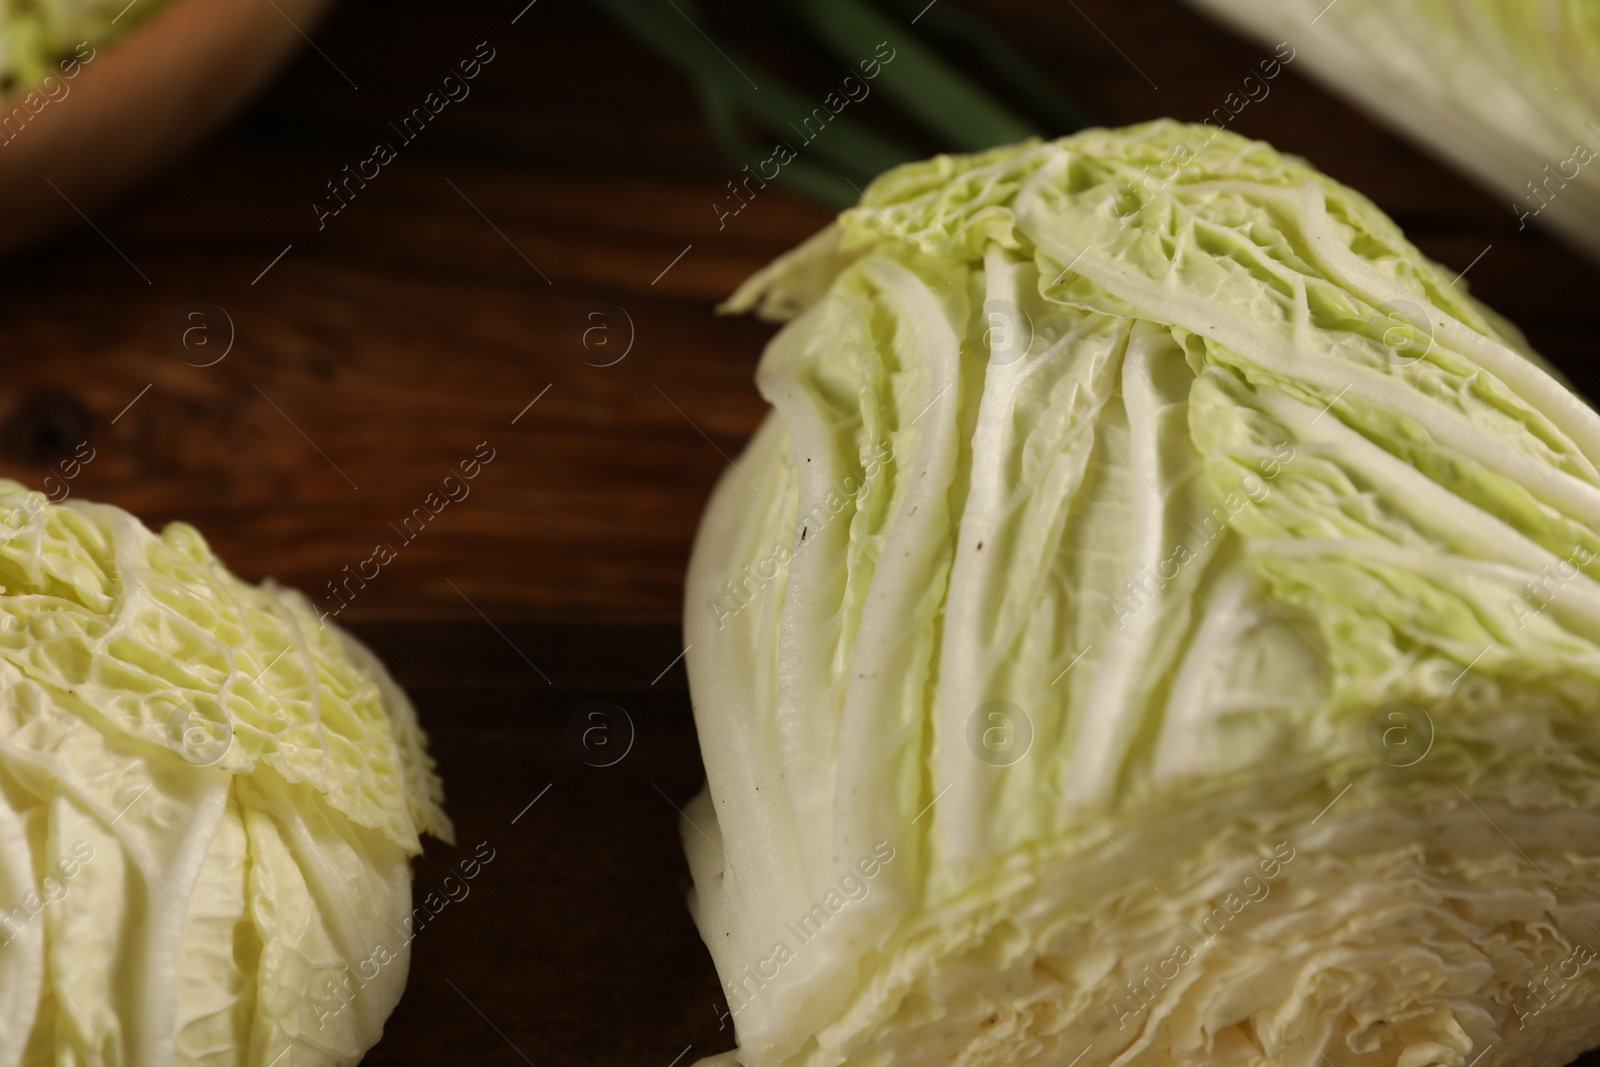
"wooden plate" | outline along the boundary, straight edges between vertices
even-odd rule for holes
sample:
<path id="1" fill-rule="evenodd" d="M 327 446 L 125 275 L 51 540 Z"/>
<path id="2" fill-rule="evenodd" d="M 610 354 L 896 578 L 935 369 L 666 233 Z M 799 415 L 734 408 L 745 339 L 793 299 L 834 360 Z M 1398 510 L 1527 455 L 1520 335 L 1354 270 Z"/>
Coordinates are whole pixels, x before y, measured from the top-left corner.
<path id="1" fill-rule="evenodd" d="M 170 0 L 162 10 L 122 38 L 97 47 L 69 80 L 58 72 L 49 95 L 37 90 L 12 93 L 0 107 L 0 255 L 12 253 L 99 207 L 178 155 L 236 111 L 286 61 L 328 5 L 330 0 Z"/>

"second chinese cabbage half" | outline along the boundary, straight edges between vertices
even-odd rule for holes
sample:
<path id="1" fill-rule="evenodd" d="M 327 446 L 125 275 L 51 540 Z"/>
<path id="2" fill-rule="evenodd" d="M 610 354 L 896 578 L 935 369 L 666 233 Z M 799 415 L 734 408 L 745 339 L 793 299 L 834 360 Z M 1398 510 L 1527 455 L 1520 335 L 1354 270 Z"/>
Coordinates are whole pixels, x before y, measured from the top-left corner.
<path id="1" fill-rule="evenodd" d="M 1513 328 L 1467 296 L 1371 203 L 1294 158 L 1216 129 L 1161 122 L 910 165 L 884 175 L 831 227 L 745 284 L 730 306 L 790 320 L 764 354 L 757 382 L 775 410 L 715 491 L 688 574 L 688 665 L 709 786 L 686 812 L 694 914 L 722 978 L 743 1064 L 1375 1065 L 1562 1064 L 1600 1038 L 1600 558 L 1600 419 L 1536 358 Z"/>
<path id="2" fill-rule="evenodd" d="M 1263 42 L 1290 41 L 1311 75 L 1507 198 L 1521 229 L 1533 218 L 1561 233 L 1595 258 L 1600 258 L 1600 169 L 1591 166 L 1600 142 L 1600 6 L 1586 0 L 1190 0 L 1194 4 Z M 1248 102 L 1234 93 L 1213 115 L 1224 124 Z"/>

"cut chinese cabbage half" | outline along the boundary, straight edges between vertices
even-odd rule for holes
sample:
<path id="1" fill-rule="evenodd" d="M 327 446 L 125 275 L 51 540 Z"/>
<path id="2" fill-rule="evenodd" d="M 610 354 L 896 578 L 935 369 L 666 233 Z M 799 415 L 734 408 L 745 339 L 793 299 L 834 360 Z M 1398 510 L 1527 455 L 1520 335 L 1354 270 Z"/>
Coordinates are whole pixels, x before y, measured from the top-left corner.
<path id="1" fill-rule="evenodd" d="M 765 352 L 757 382 L 775 410 L 714 492 L 687 577 L 687 661 L 709 785 L 686 813 L 694 914 L 722 980 L 739 1041 L 729 1063 L 827 1065 L 1561 1065 L 1600 1038 L 1600 419 L 1369 201 L 1266 145 L 1207 128 L 1163 122 L 909 165 L 882 176 L 836 224 L 749 281 L 730 305 L 790 320 Z"/>
<path id="2" fill-rule="evenodd" d="M 15 483 L 0 481 L 0 1066 L 350 1064 L 376 1043 L 407 979 L 411 858 L 423 832 L 449 839 L 439 786 L 410 702 L 373 655 L 288 589 L 245 584 L 222 567 L 193 527 L 172 523 L 159 536 L 117 507 L 73 501 L 57 505 Z"/>
<path id="3" fill-rule="evenodd" d="M 1192 0 L 1193 4 L 1264 43 L 1290 42 L 1299 68 L 1505 197 L 1523 229 L 1532 218 L 1561 232 L 1595 258 L 1600 258 L 1600 167 L 1591 165 L 1600 151 L 1600 6 L 1589 0 Z M 1224 124 L 1249 103 L 1244 96 L 1233 92 L 1211 114 Z"/>

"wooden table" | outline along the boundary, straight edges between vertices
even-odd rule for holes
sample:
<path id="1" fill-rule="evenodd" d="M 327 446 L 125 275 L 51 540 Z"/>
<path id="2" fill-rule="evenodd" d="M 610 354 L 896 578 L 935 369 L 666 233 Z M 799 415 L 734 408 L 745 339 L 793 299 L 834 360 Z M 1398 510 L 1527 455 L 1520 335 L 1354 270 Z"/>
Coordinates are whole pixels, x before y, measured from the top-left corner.
<path id="1" fill-rule="evenodd" d="M 731 1046 L 715 976 L 681 901 L 688 884 L 674 810 L 702 784 L 677 635 L 682 569 L 706 491 L 765 410 L 749 379 L 770 328 L 710 311 L 745 276 L 825 223 L 829 212 L 771 190 L 720 232 L 711 205 L 732 170 L 713 148 L 692 94 L 678 76 L 579 3 L 557 0 L 456 4 L 352 0 L 313 34 L 316 43 L 249 113 L 181 166 L 47 246 L 6 264 L 0 277 L 0 471 L 36 486 L 83 440 L 96 456 L 70 484 L 72 493 L 129 507 L 154 525 L 185 518 L 245 577 L 274 576 L 319 596 L 483 445 L 495 458 L 340 614 L 384 654 L 421 705 L 466 850 L 487 840 L 498 858 L 416 941 L 412 984 L 371 1063 L 673 1064 Z M 1512 211 L 1301 79 L 1293 67 L 1236 123 L 1372 195 L 1430 255 L 1455 268 L 1593 396 L 1600 391 L 1592 350 L 1594 269 L 1538 231 L 1517 232 Z M 995 0 L 982 8 L 1103 124 L 1206 115 L 1263 54 L 1169 0 Z M 495 54 L 472 85 L 330 218 L 312 206 L 403 116 L 482 42 Z M 570 715 L 592 698 L 623 705 L 637 728 L 629 756 L 609 769 L 579 763 L 565 739 Z M 756 6 L 715 3 L 705 16 L 742 47 L 783 69 L 779 34 Z M 416 865 L 419 892 L 435 887 L 458 853 L 437 845 Z M 899 120 L 882 101 L 866 101 L 859 116 L 888 127 Z M 599 308 L 611 349 L 578 340 Z"/>

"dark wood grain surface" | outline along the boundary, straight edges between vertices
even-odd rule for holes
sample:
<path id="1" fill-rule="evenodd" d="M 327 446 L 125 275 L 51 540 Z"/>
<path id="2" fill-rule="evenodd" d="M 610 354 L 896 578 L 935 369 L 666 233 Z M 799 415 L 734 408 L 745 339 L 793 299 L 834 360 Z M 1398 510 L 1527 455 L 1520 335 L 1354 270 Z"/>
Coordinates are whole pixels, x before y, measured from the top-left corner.
<path id="1" fill-rule="evenodd" d="M 715 976 L 681 902 L 688 885 L 674 810 L 702 784 L 677 635 L 682 569 L 711 482 L 764 414 L 750 375 L 770 328 L 711 312 L 743 277 L 826 222 L 828 212 L 770 189 L 720 231 L 712 205 L 730 174 L 680 77 L 575 0 L 449 4 L 363 0 L 340 7 L 285 76 L 226 132 L 147 187 L 0 269 L 0 473 L 40 486 L 86 440 L 96 457 L 69 482 L 71 493 L 129 507 L 154 524 L 193 521 L 234 569 L 253 579 L 271 575 L 318 595 L 395 530 L 462 461 L 487 448 L 495 458 L 340 614 L 388 658 L 423 710 L 465 849 L 432 848 L 416 867 L 421 892 L 482 840 L 498 857 L 417 939 L 411 987 L 370 1063 L 678 1064 L 731 1046 Z M 1600 390 L 1591 353 L 1596 269 L 1545 235 L 1517 229 L 1512 211 L 1304 80 L 1292 66 L 1234 127 L 1296 153 L 1374 198 L 1431 255 L 1457 270 L 1590 394 Z M 982 8 L 1102 124 L 1204 116 L 1238 85 L 1264 53 L 1169 0 L 996 0 Z M 482 41 L 495 55 L 470 87 L 321 227 L 315 203 L 352 167 Z M 820 96 L 832 75 L 787 60 L 783 31 L 759 5 L 707 4 L 719 32 Z M 627 758 L 607 769 L 584 765 L 566 741 L 571 715 L 594 698 L 624 707 L 636 732 Z M 928 151 L 938 149 L 874 99 L 859 114 Z M 577 339 L 598 307 L 609 333 Z"/>

